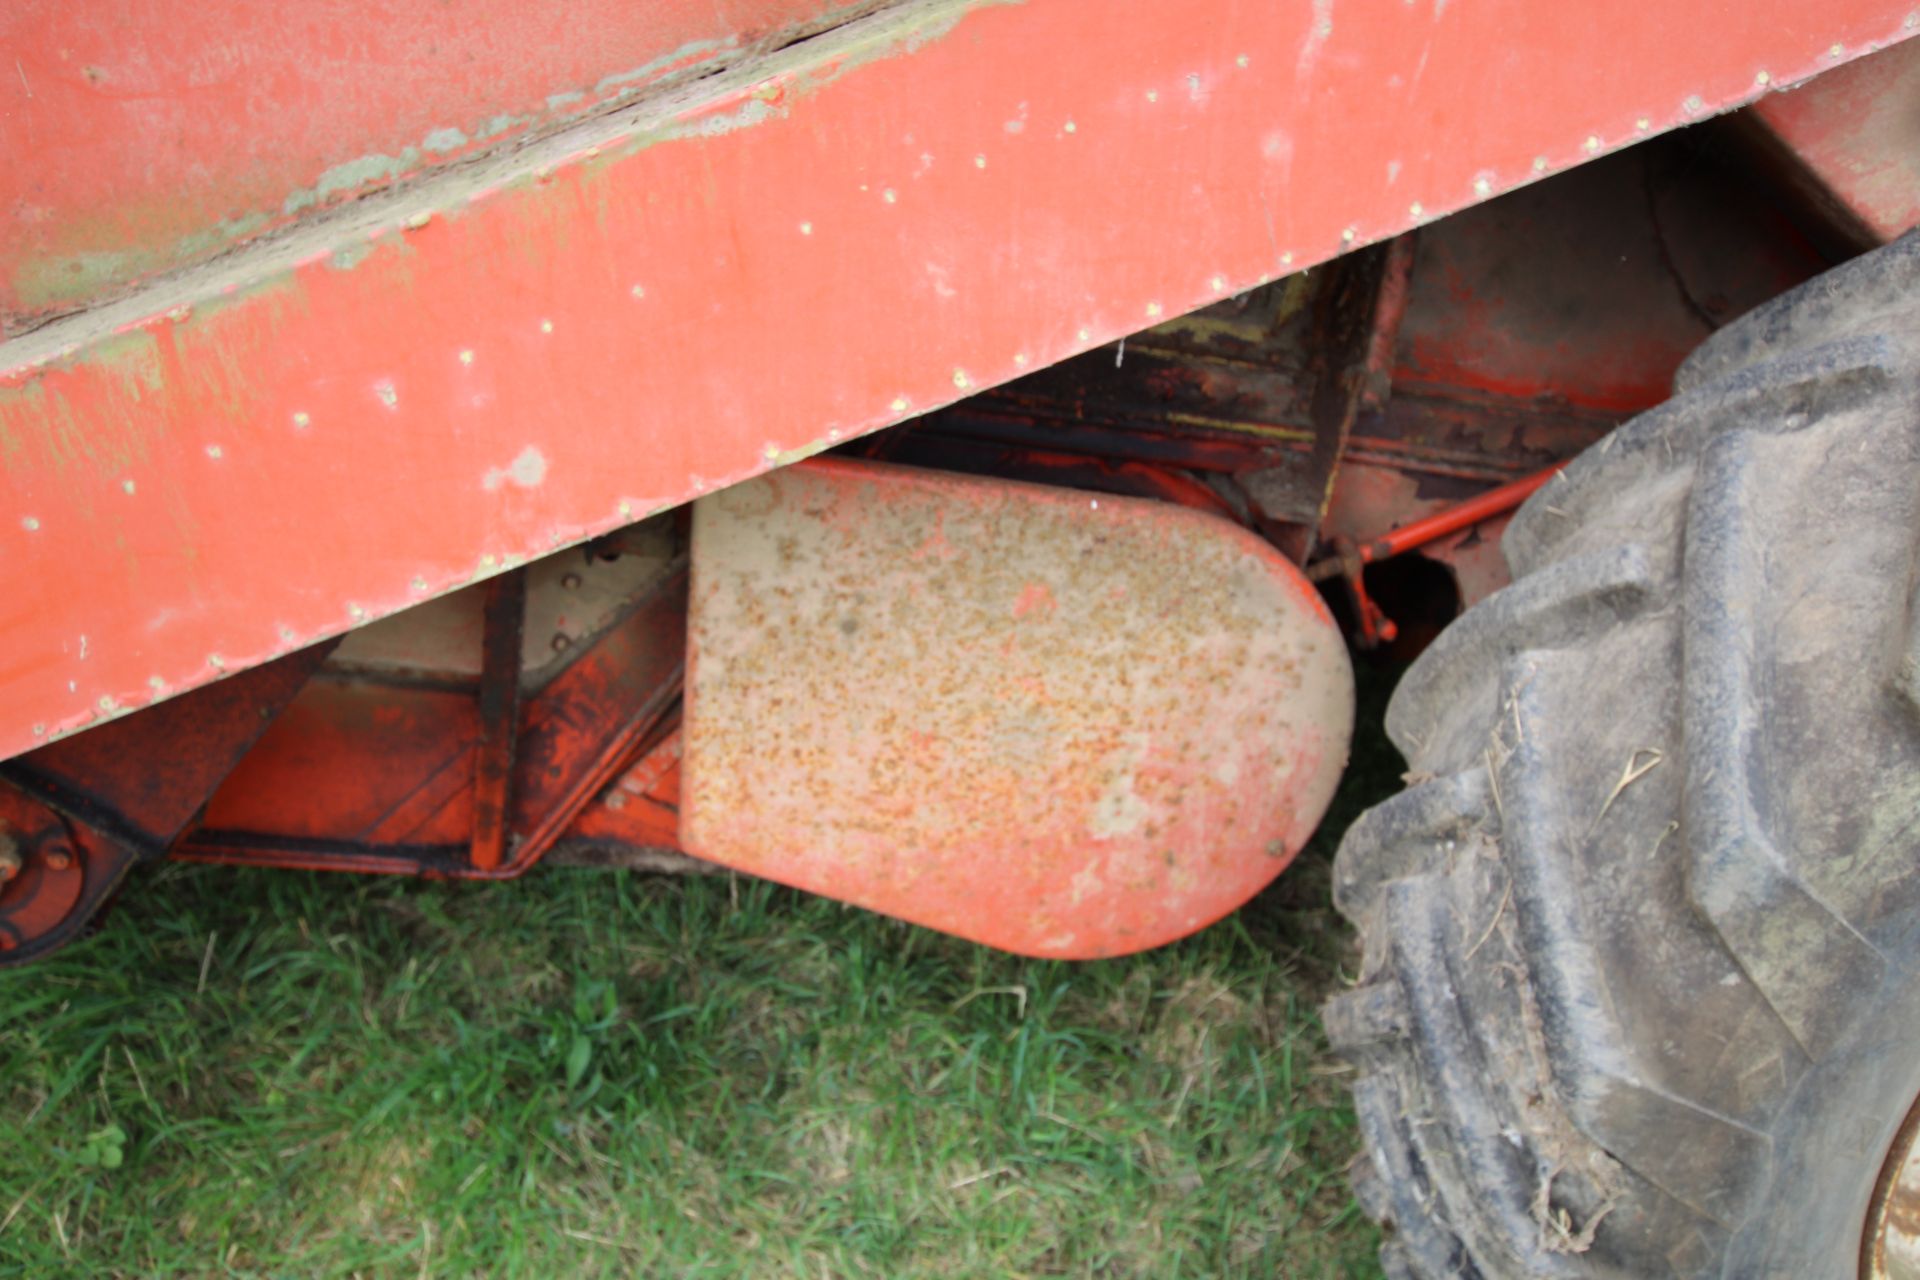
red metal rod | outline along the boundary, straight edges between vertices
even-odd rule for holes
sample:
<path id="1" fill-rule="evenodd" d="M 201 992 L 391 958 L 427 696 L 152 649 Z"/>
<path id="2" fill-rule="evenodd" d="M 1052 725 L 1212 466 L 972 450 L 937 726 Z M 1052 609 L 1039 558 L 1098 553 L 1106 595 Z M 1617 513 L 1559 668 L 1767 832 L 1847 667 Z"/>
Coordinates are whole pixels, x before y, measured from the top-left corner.
<path id="1" fill-rule="evenodd" d="M 1490 490 L 1429 516 L 1412 521 L 1360 546 L 1357 554 L 1362 564 L 1371 563 L 1398 555 L 1517 508 L 1531 495 L 1559 473 L 1565 463 L 1557 463 L 1547 469 Z"/>

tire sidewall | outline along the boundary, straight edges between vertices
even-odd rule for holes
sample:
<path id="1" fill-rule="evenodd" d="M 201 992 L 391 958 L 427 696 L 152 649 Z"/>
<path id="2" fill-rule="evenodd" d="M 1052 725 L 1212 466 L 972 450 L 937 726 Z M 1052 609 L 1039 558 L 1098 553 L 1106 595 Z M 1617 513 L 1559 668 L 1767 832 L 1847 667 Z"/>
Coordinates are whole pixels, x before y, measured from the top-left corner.
<path id="1" fill-rule="evenodd" d="M 1844 1037 L 1825 1047 L 1776 1114 L 1772 1132 L 1773 1171 L 1751 1215 L 1735 1232 L 1722 1273 L 1725 1277 L 1856 1280 L 1868 1208 L 1887 1154 L 1920 1089 L 1920 986 L 1903 967 L 1891 971 Z"/>

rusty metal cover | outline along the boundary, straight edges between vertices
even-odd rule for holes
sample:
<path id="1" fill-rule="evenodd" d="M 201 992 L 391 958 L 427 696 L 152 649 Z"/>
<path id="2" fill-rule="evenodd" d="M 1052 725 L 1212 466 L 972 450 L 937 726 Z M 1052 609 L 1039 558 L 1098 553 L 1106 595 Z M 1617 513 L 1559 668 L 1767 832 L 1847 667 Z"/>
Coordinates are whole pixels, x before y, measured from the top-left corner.
<path id="1" fill-rule="evenodd" d="M 1189 934 L 1236 908 L 1277 875 L 1315 829 L 1345 764 L 1353 716 L 1353 678 L 1341 636 L 1312 587 L 1267 544 L 1220 518 L 1160 503 L 872 464 L 821 460 L 784 469 L 704 498 L 695 509 L 681 842 L 694 855 L 998 947 L 1039 957 L 1088 958 L 1132 952 Z"/>

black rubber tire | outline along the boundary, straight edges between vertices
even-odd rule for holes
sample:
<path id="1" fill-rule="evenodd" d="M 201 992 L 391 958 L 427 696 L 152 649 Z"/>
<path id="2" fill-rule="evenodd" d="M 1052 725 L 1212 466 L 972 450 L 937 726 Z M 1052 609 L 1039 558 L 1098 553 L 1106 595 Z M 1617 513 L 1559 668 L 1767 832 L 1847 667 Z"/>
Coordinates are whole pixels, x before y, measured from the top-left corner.
<path id="1" fill-rule="evenodd" d="M 1361 980 L 1323 1011 L 1333 1045 L 1357 1066 L 1354 1093 L 1367 1149 L 1354 1174 L 1362 1204 L 1388 1228 L 1381 1259 L 1389 1276 L 1855 1276 L 1868 1199 L 1885 1151 L 1920 1086 L 1920 651 L 1916 644 L 1916 532 L 1920 530 L 1920 240 L 1910 237 L 1833 271 L 1719 332 L 1681 369 L 1674 398 L 1591 448 L 1519 512 L 1503 542 L 1515 584 L 1465 613 L 1407 673 L 1388 710 L 1388 732 L 1410 762 L 1409 790 L 1364 815 L 1347 834 L 1335 864 L 1335 901 L 1362 933 Z"/>

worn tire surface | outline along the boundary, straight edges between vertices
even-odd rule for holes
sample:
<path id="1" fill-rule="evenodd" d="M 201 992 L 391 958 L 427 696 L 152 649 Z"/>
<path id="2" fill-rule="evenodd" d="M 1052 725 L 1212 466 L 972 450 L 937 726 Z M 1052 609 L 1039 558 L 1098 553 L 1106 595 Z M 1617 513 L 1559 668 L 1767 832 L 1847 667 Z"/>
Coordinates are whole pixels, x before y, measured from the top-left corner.
<path id="1" fill-rule="evenodd" d="M 1410 789 L 1366 814 L 1348 833 L 1335 864 L 1335 900 L 1363 934 L 1363 977 L 1324 1011 L 1333 1045 L 1357 1067 L 1354 1094 L 1367 1148 L 1354 1177 L 1363 1205 L 1388 1228 L 1381 1259 L 1389 1276 L 1854 1276 L 1873 1179 L 1920 1083 L 1920 681 L 1915 585 L 1920 525 L 1920 241 L 1911 236 L 1814 280 L 1715 335 L 1681 369 L 1672 401 L 1615 431 L 1528 503 L 1504 538 L 1515 584 L 1463 615 L 1407 673 L 1388 711 L 1388 731 L 1411 765 Z"/>

